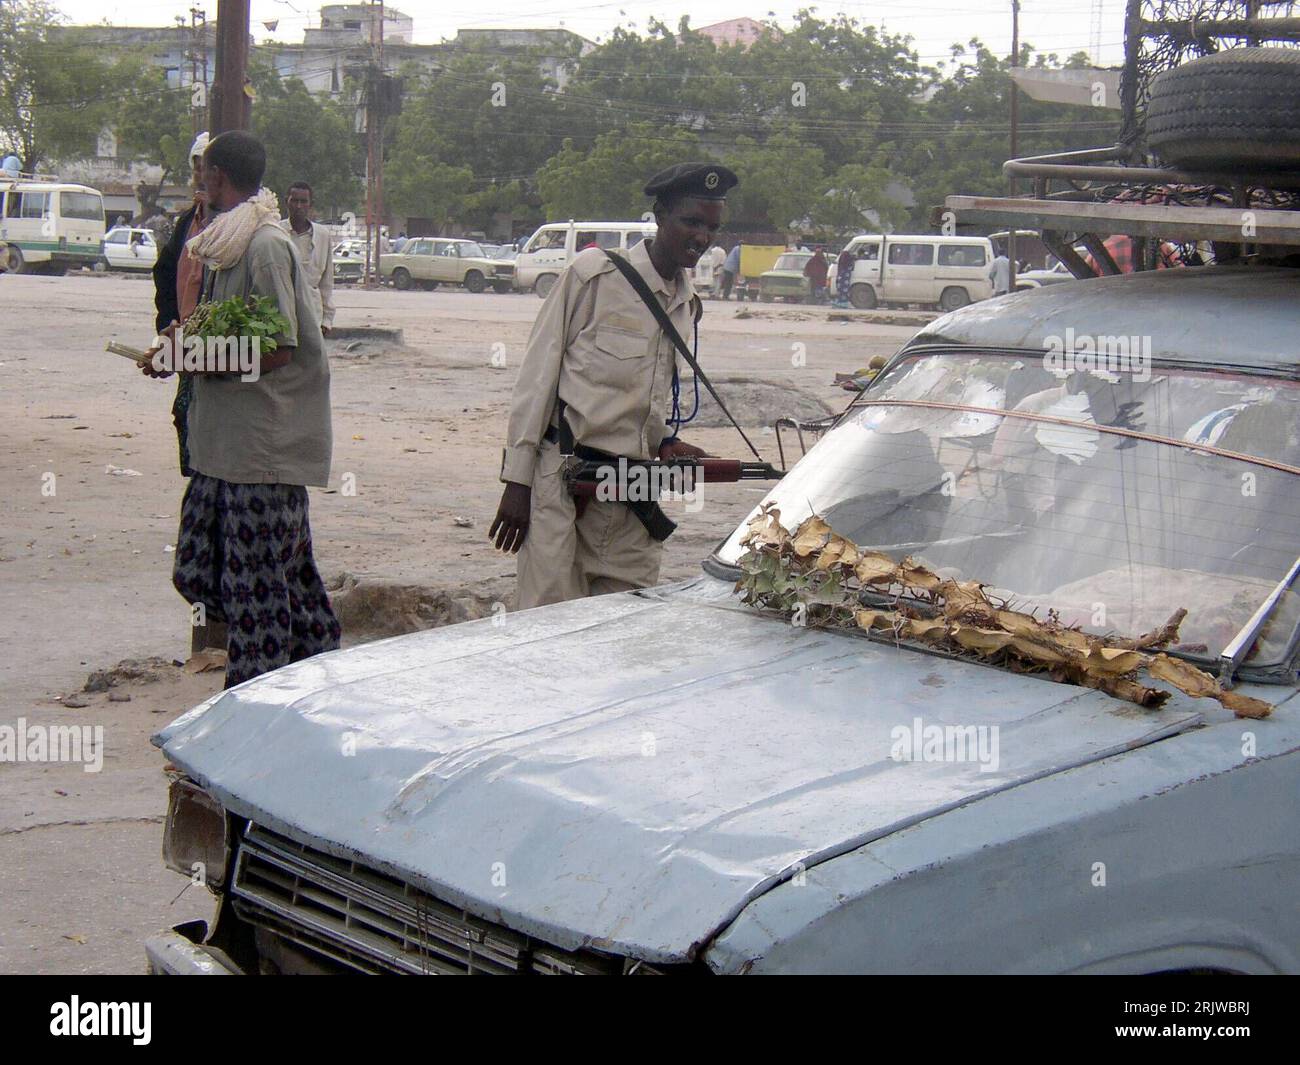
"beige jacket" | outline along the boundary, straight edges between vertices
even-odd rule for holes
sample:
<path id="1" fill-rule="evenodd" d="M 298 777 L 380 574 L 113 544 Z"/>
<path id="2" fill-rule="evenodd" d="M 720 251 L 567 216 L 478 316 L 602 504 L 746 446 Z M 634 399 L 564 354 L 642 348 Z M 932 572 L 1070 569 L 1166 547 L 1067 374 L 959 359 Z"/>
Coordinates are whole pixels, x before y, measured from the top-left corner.
<path id="1" fill-rule="evenodd" d="M 312 293 L 314 306 L 321 326 L 328 328 L 332 327 L 335 315 L 333 296 L 334 270 L 333 263 L 333 245 L 329 229 L 320 223 L 312 222 L 310 234 L 299 235 L 294 232 L 289 218 L 282 218 L 279 225 L 288 235 L 299 252 L 308 286 Z M 304 247 L 310 252 L 304 255 Z"/>
<path id="2" fill-rule="evenodd" d="M 671 411 L 671 381 L 676 355 L 672 341 L 663 335 L 649 309 L 601 250 L 592 249 L 579 253 L 560 276 L 538 314 L 524 354 L 511 405 L 501 480 L 532 486 L 538 448 L 548 427 L 554 423 L 556 395 L 566 404 L 565 418 L 578 444 L 631 458 L 653 458 L 668 430 L 666 420 Z M 691 343 L 693 287 L 686 271 L 679 270 L 674 292 L 649 261 L 648 242 L 641 242 L 627 254 L 628 261 L 642 274 L 687 344 Z"/>

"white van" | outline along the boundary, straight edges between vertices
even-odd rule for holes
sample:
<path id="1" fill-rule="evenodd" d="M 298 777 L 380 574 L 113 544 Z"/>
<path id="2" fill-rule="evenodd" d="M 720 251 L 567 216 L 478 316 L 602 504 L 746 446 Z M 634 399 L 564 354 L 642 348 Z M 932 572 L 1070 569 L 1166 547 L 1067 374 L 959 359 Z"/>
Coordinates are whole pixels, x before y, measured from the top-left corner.
<path id="1" fill-rule="evenodd" d="M 846 248 L 856 259 L 849 299 L 855 308 L 870 309 L 882 304 L 899 303 L 936 304 L 946 312 L 992 296 L 993 288 L 988 275 L 993 259 L 992 245 L 988 237 L 974 237 L 890 234 L 864 234 L 853 238 Z M 836 268 L 833 264 L 828 280 L 832 294 L 836 290 Z"/>
<path id="2" fill-rule="evenodd" d="M 93 266 L 102 261 L 105 230 L 102 196 L 97 190 L 80 184 L 63 183 L 51 178 L 0 178 L 0 241 L 7 245 L 7 267 L 12 272 L 63 275 L 70 266 Z"/>
<path id="3" fill-rule="evenodd" d="M 533 290 L 543 299 L 549 293 L 559 274 L 580 250 L 590 246 L 625 252 L 644 240 L 653 237 L 657 226 L 652 222 L 571 221 L 545 224 L 534 233 L 516 259 L 515 287 L 520 290 Z"/>

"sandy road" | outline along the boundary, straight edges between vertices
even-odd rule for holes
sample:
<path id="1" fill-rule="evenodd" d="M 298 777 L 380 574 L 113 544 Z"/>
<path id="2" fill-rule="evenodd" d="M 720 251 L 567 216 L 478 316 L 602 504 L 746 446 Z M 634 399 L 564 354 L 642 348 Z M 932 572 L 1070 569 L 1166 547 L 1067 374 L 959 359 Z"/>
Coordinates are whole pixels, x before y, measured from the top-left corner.
<path id="1" fill-rule="evenodd" d="M 142 968 L 141 939 L 158 927 L 211 912 L 210 897 L 185 883 L 160 865 L 159 844 L 166 789 L 159 756 L 147 739 L 158 726 L 219 688 L 218 674 L 189 675 L 168 664 L 188 651 L 188 609 L 169 584 L 181 488 L 169 411 L 172 384 L 145 380 L 127 361 L 102 351 L 109 338 L 144 347 L 152 334 L 152 285 L 143 278 L 76 276 L 53 278 L 0 276 L 0 486 L 6 506 L 0 533 L 0 727 L 60 723 L 104 727 L 103 771 L 87 773 L 80 764 L 0 763 L 0 972 L 135 972 Z M 342 290 L 338 325 L 401 327 L 405 344 L 399 348 L 332 346 L 331 357 L 335 445 L 330 489 L 311 491 L 316 558 L 326 578 L 345 572 L 389 578 L 511 602 L 515 561 L 490 549 L 485 537 L 499 494 L 497 473 L 509 393 L 539 301 L 530 295 Z M 845 396 L 829 385 L 832 375 L 896 350 L 915 328 L 831 322 L 814 308 L 745 308 L 753 316 L 736 318 L 736 304 L 708 303 L 700 334 L 701 358 L 714 377 L 744 378 L 820 398 L 837 410 Z M 686 576 L 762 495 L 761 485 L 714 486 L 701 513 L 686 515 L 665 553 L 664 580 Z M 162 660 L 145 679 L 124 679 L 109 691 L 82 694 L 84 708 L 65 705 L 93 671 L 149 656 Z M 741 455 L 734 431 L 704 428 L 687 436 L 718 454 Z M 758 433 L 759 448 L 775 461 L 773 437 Z M 340 491 L 348 474 L 356 494 Z"/>

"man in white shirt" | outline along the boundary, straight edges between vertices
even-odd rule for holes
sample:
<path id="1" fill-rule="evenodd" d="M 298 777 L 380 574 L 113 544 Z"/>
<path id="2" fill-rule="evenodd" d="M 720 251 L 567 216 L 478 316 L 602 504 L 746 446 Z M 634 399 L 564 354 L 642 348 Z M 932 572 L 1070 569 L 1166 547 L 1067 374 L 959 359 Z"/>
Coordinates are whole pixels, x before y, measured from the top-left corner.
<path id="1" fill-rule="evenodd" d="M 289 236 L 297 250 L 304 270 L 306 282 L 319 317 L 322 335 L 328 337 L 331 331 L 335 314 L 333 298 L 334 267 L 331 235 L 326 227 L 311 220 L 312 204 L 312 190 L 310 185 L 302 180 L 290 185 L 287 197 L 288 217 L 280 220 L 280 226 Z"/>
<path id="2" fill-rule="evenodd" d="M 992 282 L 995 296 L 1006 294 L 1010 291 L 1010 261 L 1004 251 L 999 248 L 988 272 L 988 278 Z"/>

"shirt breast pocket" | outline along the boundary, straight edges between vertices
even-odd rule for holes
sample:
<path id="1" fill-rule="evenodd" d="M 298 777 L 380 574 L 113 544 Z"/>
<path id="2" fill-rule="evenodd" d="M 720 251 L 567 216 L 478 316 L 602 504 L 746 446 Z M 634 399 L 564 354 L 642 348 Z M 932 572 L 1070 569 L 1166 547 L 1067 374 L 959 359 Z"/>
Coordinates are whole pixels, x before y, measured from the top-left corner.
<path id="1" fill-rule="evenodd" d="M 648 335 L 601 325 L 595 332 L 594 345 L 600 351 L 617 359 L 624 360 L 643 358 L 649 354 L 650 347 Z"/>

